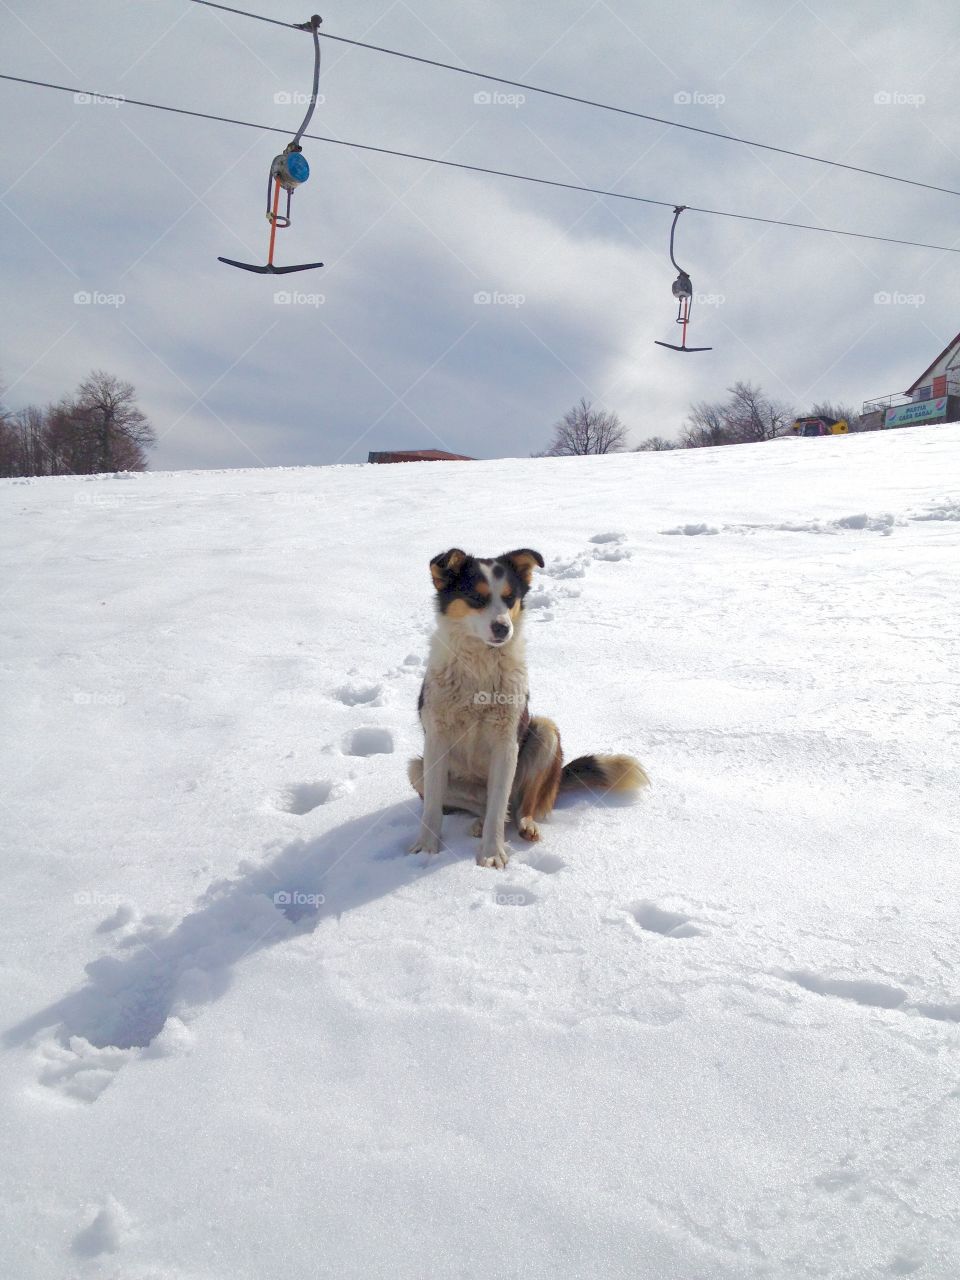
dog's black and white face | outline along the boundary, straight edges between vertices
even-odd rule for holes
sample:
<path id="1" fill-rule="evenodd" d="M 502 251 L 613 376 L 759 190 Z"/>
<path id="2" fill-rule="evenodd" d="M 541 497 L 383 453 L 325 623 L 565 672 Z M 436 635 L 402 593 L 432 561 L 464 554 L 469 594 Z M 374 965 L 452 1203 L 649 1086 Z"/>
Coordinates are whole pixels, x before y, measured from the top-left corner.
<path id="1" fill-rule="evenodd" d="M 543 567 L 544 561 L 539 553 L 528 548 L 518 549 L 491 559 L 474 557 L 457 548 L 453 548 L 431 559 L 430 571 L 437 594 L 438 609 L 442 617 L 491 647 L 503 647 L 513 638 L 515 625 L 523 608 L 523 599 L 530 586 L 534 566 Z"/>

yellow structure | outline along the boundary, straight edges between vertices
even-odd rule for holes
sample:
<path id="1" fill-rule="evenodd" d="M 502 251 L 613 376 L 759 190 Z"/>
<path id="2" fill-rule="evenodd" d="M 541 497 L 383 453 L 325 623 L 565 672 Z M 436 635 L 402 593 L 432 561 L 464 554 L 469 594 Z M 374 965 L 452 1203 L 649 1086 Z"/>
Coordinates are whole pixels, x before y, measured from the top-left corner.
<path id="1" fill-rule="evenodd" d="M 805 437 L 846 434 L 850 430 L 847 419 L 835 420 L 823 417 L 806 417 L 795 420 L 791 427 L 791 431 L 794 435 Z"/>

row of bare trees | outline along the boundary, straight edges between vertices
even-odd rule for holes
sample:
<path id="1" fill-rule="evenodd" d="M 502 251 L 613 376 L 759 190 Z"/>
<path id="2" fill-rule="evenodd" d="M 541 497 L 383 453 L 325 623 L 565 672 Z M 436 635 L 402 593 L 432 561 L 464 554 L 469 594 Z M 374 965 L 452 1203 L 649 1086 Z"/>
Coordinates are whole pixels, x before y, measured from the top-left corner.
<path id="1" fill-rule="evenodd" d="M 799 414 L 785 402 L 774 399 L 749 382 L 738 381 L 729 388 L 725 399 L 713 402 L 703 401 L 693 404 L 678 439 L 672 440 L 658 435 L 649 437 L 636 447 L 636 451 L 654 451 L 761 442 L 785 435 Z M 627 429 L 616 413 L 594 407 L 586 398 L 582 398 L 555 426 L 553 437 L 548 447 L 536 456 L 563 456 L 622 452 L 628 448 Z M 807 409 L 802 416 L 822 416 L 832 420 L 847 419 L 851 431 L 859 430 L 859 415 L 852 408 L 821 401 Z"/>
<path id="2" fill-rule="evenodd" d="M 0 409 L 0 476 L 44 476 L 146 470 L 148 450 L 156 444 L 156 435 L 145 414 L 139 409 L 133 385 L 101 370 L 95 370 L 82 381 L 74 394 L 44 408 L 29 406 L 11 414 Z"/>

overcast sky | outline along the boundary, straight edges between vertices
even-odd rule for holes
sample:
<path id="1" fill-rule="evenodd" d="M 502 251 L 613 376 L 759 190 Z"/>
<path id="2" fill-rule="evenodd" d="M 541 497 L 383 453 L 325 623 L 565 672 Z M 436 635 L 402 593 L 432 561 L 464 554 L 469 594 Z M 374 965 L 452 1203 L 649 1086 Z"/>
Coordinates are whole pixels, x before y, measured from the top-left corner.
<path id="1" fill-rule="evenodd" d="M 268 231 L 263 209 L 267 170 L 284 137 L 1 82 L 2 136 L 0 375 L 8 408 L 58 399 L 97 366 L 132 381 L 159 437 L 153 469 L 365 461 L 368 449 L 437 447 L 484 457 L 527 454 L 544 446 L 558 417 L 582 396 L 620 414 L 635 444 L 651 434 L 676 435 L 692 400 L 719 398 L 734 379 L 750 379 L 802 412 L 818 397 L 858 404 L 909 385 L 960 328 L 960 256 L 684 213 L 676 253 L 700 295 L 689 340 L 714 351 L 682 357 L 652 344 L 676 337 L 667 246 L 671 211 L 304 141 L 313 176 L 293 197 L 294 226 L 278 234 L 277 262 L 324 260 L 322 271 L 263 278 L 218 264 L 217 255 L 265 261 Z M 955 2 L 752 0 L 728 4 L 639 0 L 554 0 L 550 5 L 356 0 L 323 12 L 324 30 L 831 158 L 960 188 L 960 124 L 956 107 L 960 16 Z M 677 202 L 960 246 L 959 199 L 548 99 L 474 101 L 508 89 L 325 41 L 315 133 Z M 0 71 L 296 129 L 304 108 L 276 97 L 308 91 L 313 62 L 309 36 L 180 0 L 98 3 L 94 0 L 0 0 Z M 288 0 L 247 0 L 260 13 L 294 23 L 310 17 Z"/>

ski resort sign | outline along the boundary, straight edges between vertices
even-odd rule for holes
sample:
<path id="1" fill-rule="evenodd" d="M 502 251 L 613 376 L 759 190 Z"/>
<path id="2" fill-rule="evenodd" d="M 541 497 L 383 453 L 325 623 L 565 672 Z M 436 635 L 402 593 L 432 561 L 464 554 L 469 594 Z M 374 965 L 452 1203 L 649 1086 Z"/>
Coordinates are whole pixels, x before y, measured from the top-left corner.
<path id="1" fill-rule="evenodd" d="M 940 421 L 946 418 L 948 403 L 948 397 L 939 397 L 934 399 L 910 403 L 905 405 L 887 408 L 884 423 L 885 428 Z"/>

